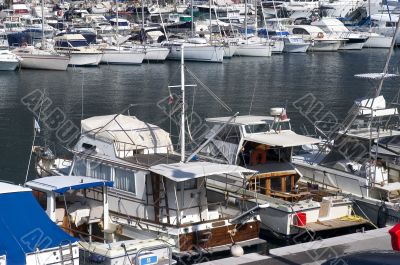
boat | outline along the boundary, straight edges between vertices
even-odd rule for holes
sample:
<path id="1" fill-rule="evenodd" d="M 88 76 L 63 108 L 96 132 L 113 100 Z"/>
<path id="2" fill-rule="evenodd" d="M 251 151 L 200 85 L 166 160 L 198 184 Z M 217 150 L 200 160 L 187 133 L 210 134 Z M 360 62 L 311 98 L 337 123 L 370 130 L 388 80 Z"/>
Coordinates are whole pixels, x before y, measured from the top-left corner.
<path id="1" fill-rule="evenodd" d="M 369 48 L 390 48 L 392 38 L 387 36 L 382 35 L 377 33 L 371 32 L 366 32 L 368 39 L 366 43 L 365 42 L 364 47 Z"/>
<path id="2" fill-rule="evenodd" d="M 173 60 L 181 60 L 181 48 L 183 44 L 185 47 L 185 60 L 188 61 L 213 62 L 219 63 L 223 62 L 224 52 L 224 46 L 220 45 L 211 45 L 207 43 L 206 39 L 200 38 L 189 38 L 188 40 L 178 39 L 171 39 L 167 41 L 162 42 L 160 46 L 169 48 L 169 53 L 166 59 Z"/>
<path id="3" fill-rule="evenodd" d="M 339 20 L 335 18 L 322 18 L 318 20 L 311 23 L 311 25 L 320 27 L 328 36 L 334 36 L 341 39 L 345 39 L 339 49 L 344 50 L 359 50 L 363 48 L 368 39 L 368 35 L 362 32 L 357 32 L 351 31 L 345 27 L 343 23 Z"/>
<path id="4" fill-rule="evenodd" d="M 51 221 L 33 196 L 31 189 L 8 183 L 0 182 L 0 209 L 2 213 L 0 229 L 1 236 L 0 253 L 4 253 L 3 259 L 0 258 L 0 263 L 5 264 L 4 260 L 9 264 L 24 264 L 28 265 L 47 264 L 53 264 L 57 265 L 68 264 L 79 265 L 79 251 L 77 239 L 69 235 Z"/>
<path id="5" fill-rule="evenodd" d="M 84 37 L 80 34 L 70 34 L 65 34 L 59 35 L 54 38 L 55 43 L 54 48 L 57 53 L 63 54 L 69 56 L 69 65 L 76 66 L 97 66 L 100 62 L 102 58 L 102 52 L 90 46 L 89 45 Z"/>
<path id="6" fill-rule="evenodd" d="M 101 63 L 110 64 L 123 64 L 127 65 L 140 64 L 142 63 L 144 58 L 145 58 L 145 52 L 142 50 L 136 49 L 132 47 L 109 45 L 105 46 L 107 47 L 101 48 L 100 47 L 100 51 L 102 51 L 103 55 L 101 59 Z"/>
<path id="7" fill-rule="evenodd" d="M 108 189 L 114 185 L 112 181 L 103 180 L 82 176 L 50 176 L 33 180 L 27 182 L 25 185 L 31 188 L 43 205 L 46 205 L 46 211 L 50 219 L 57 224 L 63 229 L 81 238 L 80 247 L 80 264 L 126 264 L 126 260 L 130 259 L 136 264 L 176 264 L 176 261 L 172 259 L 172 249 L 162 241 L 155 238 L 146 240 L 137 239 L 133 240 L 127 240 L 118 238 L 117 227 L 109 222 L 109 208 Z M 56 202 L 63 200 L 61 204 Z"/>
<path id="8" fill-rule="evenodd" d="M 310 43 L 309 51 L 337 51 L 341 46 L 345 39 L 339 38 L 335 36 L 328 36 L 323 30 L 316 26 L 308 25 L 294 25 L 290 26 L 291 34 L 301 35 L 305 41 Z"/>
<path id="9" fill-rule="evenodd" d="M 206 178 L 216 175 L 240 174 L 249 170 L 240 166 L 197 161 L 185 162 L 185 139 L 181 137 L 181 155 L 175 152 L 168 132 L 155 125 L 144 122 L 133 116 L 120 113 L 113 115 L 92 117 L 81 121 L 82 132 L 81 137 L 73 149 L 74 160 L 70 162 L 70 172 L 77 176 L 90 175 L 103 180 L 113 180 L 116 186 L 108 191 L 111 222 L 121 227 L 120 234 L 129 238 L 139 235 L 149 238 L 157 237 L 171 244 L 174 255 L 177 259 L 207 253 L 219 253 L 231 250 L 235 256 L 244 252 L 241 247 L 264 248 L 266 241 L 259 239 L 259 218 L 256 211 L 269 206 L 264 204 L 255 206 L 247 211 L 242 211 L 236 208 L 222 206 L 222 202 L 212 204 L 207 201 Z M 38 167 L 43 173 L 57 171 L 52 163 L 39 157 Z M 182 82 L 180 86 L 184 96 L 184 67 L 182 54 Z M 182 124 L 185 116 L 183 107 L 182 112 Z M 129 108 L 123 112 L 129 112 Z"/>
<path id="10" fill-rule="evenodd" d="M 0 49 L 0 70 L 3 71 L 14 71 L 20 64 L 22 60 L 20 57 L 11 52 L 7 49 Z"/>
<path id="11" fill-rule="evenodd" d="M 284 47 L 283 52 L 290 53 L 302 53 L 306 52 L 311 44 L 307 42 L 306 43 L 302 37 L 298 35 L 290 34 L 291 35 L 284 36 L 281 38 L 284 42 Z"/>
<path id="12" fill-rule="evenodd" d="M 45 49 L 35 48 L 34 46 L 26 45 L 28 46 L 15 48 L 12 52 L 22 58 L 21 64 L 21 68 L 28 69 L 56 70 L 63 71 L 67 69 L 70 60 L 69 56 L 59 54 L 53 50 L 49 49 Z"/>
<path id="13" fill-rule="evenodd" d="M 300 186 L 302 175 L 291 162 L 291 156 L 293 148 L 306 144 L 313 144 L 318 143 L 319 139 L 304 136 L 297 134 L 291 130 L 290 119 L 286 116 L 284 108 L 271 108 L 271 116 L 242 115 L 244 116 L 206 118 L 206 122 L 211 129 L 198 149 L 188 159 L 195 155 L 198 159 L 225 162 L 232 165 L 243 166 L 255 172 L 238 176 L 231 175 L 222 177 L 216 176 L 207 179 L 208 195 L 211 201 L 229 197 L 228 201 L 234 204 L 241 201 L 251 207 L 257 204 L 266 204 L 270 206 L 259 211 L 262 229 L 268 233 L 280 239 L 289 240 L 303 236 L 309 236 L 308 231 L 312 231 L 313 237 L 326 231 L 354 228 L 366 225 L 366 220 L 359 218 L 351 220 L 353 202 L 344 196 L 334 195 L 321 192 L 306 185 Z M 256 193 L 254 199 L 249 196 Z"/>

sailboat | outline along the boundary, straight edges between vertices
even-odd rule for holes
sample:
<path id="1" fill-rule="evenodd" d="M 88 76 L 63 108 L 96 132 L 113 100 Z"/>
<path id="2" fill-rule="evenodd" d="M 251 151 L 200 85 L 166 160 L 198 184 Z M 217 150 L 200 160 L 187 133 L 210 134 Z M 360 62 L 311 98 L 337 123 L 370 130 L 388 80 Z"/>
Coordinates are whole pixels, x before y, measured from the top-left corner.
<path id="1" fill-rule="evenodd" d="M 245 18 L 244 22 L 245 26 L 245 38 L 239 43 L 239 47 L 237 49 L 235 53 L 236 56 L 262 57 L 270 57 L 272 53 L 272 47 L 270 43 L 262 43 L 258 40 L 250 40 L 249 36 L 248 35 L 248 11 L 247 7 L 248 3 L 246 2 L 249 0 L 245 0 Z"/>
<path id="2" fill-rule="evenodd" d="M 35 69 L 54 70 L 58 70 L 65 71 L 67 68 L 70 60 L 69 56 L 59 54 L 52 49 L 47 47 L 46 46 L 45 36 L 44 31 L 44 22 L 45 18 L 43 14 L 44 10 L 44 0 L 41 1 L 42 23 L 42 38 L 40 48 L 36 48 L 36 47 L 25 44 L 22 46 L 13 50 L 13 53 L 17 55 L 22 58 L 21 65 L 22 68 Z"/>
<path id="3" fill-rule="evenodd" d="M 115 26 L 116 34 L 115 38 L 116 40 L 116 44 L 106 44 L 106 46 L 99 49 L 103 52 L 102 60 L 101 58 L 101 63 L 112 64 L 141 64 L 146 54 L 142 50 L 136 49 L 132 47 L 122 46 L 120 45 L 119 26 L 120 28 L 119 21 L 119 16 L 118 5 L 116 1 L 116 11 Z"/>

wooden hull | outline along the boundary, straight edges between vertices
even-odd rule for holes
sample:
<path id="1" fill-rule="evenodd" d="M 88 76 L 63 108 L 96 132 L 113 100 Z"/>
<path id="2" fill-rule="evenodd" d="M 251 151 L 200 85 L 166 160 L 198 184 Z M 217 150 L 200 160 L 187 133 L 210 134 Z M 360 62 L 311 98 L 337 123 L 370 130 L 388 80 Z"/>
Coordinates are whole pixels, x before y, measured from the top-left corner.
<path id="1" fill-rule="evenodd" d="M 205 231 L 198 231 L 179 235 L 179 245 L 180 251 L 187 251 L 191 250 L 195 247 L 199 247 L 205 249 L 214 247 L 218 247 L 226 245 L 230 245 L 234 242 L 236 243 L 240 242 L 259 238 L 260 224 L 259 221 L 249 222 L 240 227 L 236 233 L 228 231 L 233 231 L 236 226 L 232 224 L 215 227 Z M 218 222 L 212 223 L 217 224 Z"/>

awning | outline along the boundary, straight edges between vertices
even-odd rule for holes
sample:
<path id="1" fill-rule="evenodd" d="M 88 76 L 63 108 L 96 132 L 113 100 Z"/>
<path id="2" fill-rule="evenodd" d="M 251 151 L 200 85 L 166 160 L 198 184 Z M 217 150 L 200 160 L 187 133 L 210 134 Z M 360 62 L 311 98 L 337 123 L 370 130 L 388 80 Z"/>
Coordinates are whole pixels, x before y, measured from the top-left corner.
<path id="1" fill-rule="evenodd" d="M 109 187 L 113 187 L 113 181 L 110 181 L 81 176 L 51 176 L 49 177 L 45 177 L 30 181 L 26 183 L 26 186 L 38 191 L 47 192 L 52 191 L 57 193 L 62 194 L 69 190 L 77 190 L 89 188 L 108 186 Z"/>
<path id="2" fill-rule="evenodd" d="M 22 265 L 26 265 L 26 255 L 41 250 L 54 248 L 59 246 L 77 242 L 77 240 L 67 234 L 54 223 L 51 221 L 33 196 L 30 189 L 27 190 L 0 194 L 0 225 L 0 253 L 7 253 L 7 264 Z M 3 189 L 3 184 L 0 184 L 0 189 Z"/>
<path id="3" fill-rule="evenodd" d="M 239 166 L 233 165 L 212 163 L 208 162 L 190 162 L 186 163 L 164 164 L 157 165 L 149 168 L 149 170 L 154 173 L 158 174 L 172 180 L 176 182 L 181 182 L 186 181 L 192 179 L 214 175 L 229 174 L 252 173 L 256 173 L 256 171 L 244 168 Z"/>
<path id="4" fill-rule="evenodd" d="M 305 136 L 297 134 L 291 131 L 284 131 L 286 132 L 274 133 L 267 133 L 253 134 L 246 136 L 243 138 L 245 141 L 249 141 L 257 143 L 264 144 L 271 146 L 282 147 L 289 147 L 305 145 L 316 144 L 320 142 L 320 140 L 315 138 Z"/>

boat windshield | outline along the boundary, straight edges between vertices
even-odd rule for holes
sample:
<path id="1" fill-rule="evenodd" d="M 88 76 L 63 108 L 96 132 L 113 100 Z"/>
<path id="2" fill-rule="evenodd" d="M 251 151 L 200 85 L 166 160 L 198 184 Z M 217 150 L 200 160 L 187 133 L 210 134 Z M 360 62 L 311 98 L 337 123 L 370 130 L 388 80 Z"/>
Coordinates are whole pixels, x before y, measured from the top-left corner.
<path id="1" fill-rule="evenodd" d="M 259 133 L 266 132 L 270 131 L 271 128 L 271 124 L 265 123 L 261 124 L 256 124 L 246 125 L 245 127 L 246 133 Z"/>
<path id="2" fill-rule="evenodd" d="M 83 47 L 88 46 L 88 44 L 86 40 L 73 40 L 69 41 L 69 42 L 72 47 Z"/>

